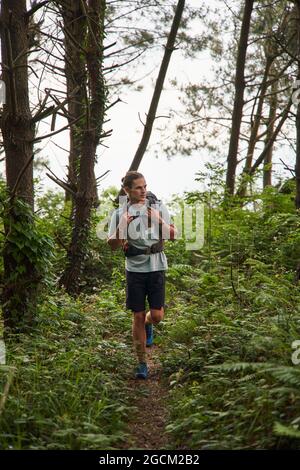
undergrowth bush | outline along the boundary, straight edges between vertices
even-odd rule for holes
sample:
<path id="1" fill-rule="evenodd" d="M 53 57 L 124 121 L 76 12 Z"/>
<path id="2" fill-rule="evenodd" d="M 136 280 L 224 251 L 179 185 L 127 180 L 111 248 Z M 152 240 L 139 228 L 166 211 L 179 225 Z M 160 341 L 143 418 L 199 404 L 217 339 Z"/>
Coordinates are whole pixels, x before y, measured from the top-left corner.
<path id="1" fill-rule="evenodd" d="M 49 298 L 39 307 L 38 326 L 33 334 L 20 336 L 19 343 L 7 344 L 7 364 L 0 366 L 1 391 L 10 380 L 10 388 L 0 412 L 0 445 L 2 449 L 111 449 L 117 447 L 127 439 L 126 428 L 126 418 L 133 408 L 128 398 L 128 371 L 132 371 L 133 363 L 130 341 L 129 315 L 120 307 L 112 290 L 103 290 L 100 296 L 82 296 L 74 301 L 62 292 Z"/>
<path id="2" fill-rule="evenodd" d="M 187 264 L 172 264 L 167 274 L 168 283 L 167 288 L 168 298 L 172 299 L 165 320 L 162 343 L 164 350 L 162 357 L 164 373 L 169 382 L 171 415 L 167 430 L 170 434 L 173 448 L 198 449 L 300 449 L 299 406 L 300 366 L 292 362 L 293 342 L 300 339 L 300 296 L 299 287 L 295 280 L 295 269 L 300 259 L 299 228 L 299 215 L 292 206 L 290 195 L 283 195 L 273 190 L 253 198 L 256 202 L 255 210 L 234 205 L 225 211 L 221 206 L 212 204 L 205 209 L 206 227 L 206 243 L 198 253 L 199 262 L 194 266 Z"/>
<path id="3" fill-rule="evenodd" d="M 170 389 L 170 417 L 167 428 L 171 440 L 170 447 L 181 449 L 300 449 L 299 404 L 300 365 L 292 362 L 294 340 L 300 340 L 300 294 L 295 272 L 300 256 L 300 236 L 299 213 L 294 209 L 290 194 L 283 194 L 273 187 L 250 198 L 244 207 L 236 200 L 229 208 L 222 205 L 218 191 L 211 186 L 208 192 L 186 194 L 186 202 L 204 201 L 205 207 L 205 244 L 199 251 L 186 250 L 185 241 L 165 242 L 169 268 L 166 275 L 166 317 L 155 330 L 155 342 L 160 345 L 164 377 Z M 7 346 L 7 365 L 0 367 L 1 391 L 10 382 L 10 388 L 0 410 L 0 442 L 3 449 L 111 449 L 121 447 L 128 438 L 127 417 L 134 411 L 127 382 L 135 360 L 131 350 L 131 316 L 124 311 L 125 295 L 124 257 L 121 251 L 111 252 L 105 240 L 98 236 L 98 224 L 104 221 L 105 213 L 93 213 L 93 228 L 87 249 L 88 256 L 81 287 L 84 293 L 75 301 L 62 292 L 51 292 L 39 307 L 37 329 L 32 335 L 20 336 L 20 342 Z M 56 241 L 54 269 L 58 277 L 63 269 L 65 260 L 65 247 L 70 237 L 70 207 L 63 204 L 63 198 L 50 194 L 40 202 L 39 226 Z M 109 191 L 100 197 L 101 204 L 113 193 Z"/>

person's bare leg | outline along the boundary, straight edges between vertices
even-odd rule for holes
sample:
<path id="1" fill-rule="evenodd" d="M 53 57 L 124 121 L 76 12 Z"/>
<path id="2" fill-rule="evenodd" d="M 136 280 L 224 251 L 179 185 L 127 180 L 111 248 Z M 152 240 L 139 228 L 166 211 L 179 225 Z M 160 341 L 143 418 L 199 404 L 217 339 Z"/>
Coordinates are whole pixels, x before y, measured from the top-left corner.
<path id="1" fill-rule="evenodd" d="M 163 319 L 164 315 L 164 307 L 161 307 L 161 309 L 149 309 L 151 310 L 147 312 L 145 322 L 147 324 L 157 324 Z"/>
<path id="2" fill-rule="evenodd" d="M 132 333 L 133 339 L 133 343 L 139 362 L 143 362 L 146 363 L 146 342 L 145 323 L 146 311 L 142 311 L 140 312 L 134 312 L 133 315 Z"/>

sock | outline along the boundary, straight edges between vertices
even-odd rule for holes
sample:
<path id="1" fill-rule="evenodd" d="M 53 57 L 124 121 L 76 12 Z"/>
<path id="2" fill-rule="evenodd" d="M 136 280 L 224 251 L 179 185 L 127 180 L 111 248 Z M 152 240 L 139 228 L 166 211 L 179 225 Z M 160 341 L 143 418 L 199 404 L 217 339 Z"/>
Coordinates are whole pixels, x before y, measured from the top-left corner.
<path id="1" fill-rule="evenodd" d="M 138 341 L 135 341 L 134 344 L 136 352 L 138 359 L 139 362 L 142 363 L 140 362 L 146 363 L 146 353 L 145 349 L 142 344 Z"/>

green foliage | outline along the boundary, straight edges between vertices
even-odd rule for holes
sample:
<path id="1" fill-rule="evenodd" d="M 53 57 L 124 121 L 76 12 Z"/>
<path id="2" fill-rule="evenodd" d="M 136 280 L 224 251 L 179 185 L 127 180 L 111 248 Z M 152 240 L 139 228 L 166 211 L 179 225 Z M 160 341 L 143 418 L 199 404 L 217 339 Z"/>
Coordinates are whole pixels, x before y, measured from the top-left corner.
<path id="1" fill-rule="evenodd" d="M 292 364 L 292 342 L 300 338 L 299 286 L 294 282 L 294 272 L 300 258 L 299 245 L 299 214 L 294 210 L 289 194 L 283 194 L 275 189 L 269 189 L 262 194 L 256 195 L 246 209 L 238 205 L 224 209 L 218 203 L 218 192 L 211 186 L 211 191 L 204 193 L 190 193 L 187 197 L 191 200 L 208 200 L 205 212 L 206 240 L 204 247 L 196 253 L 196 263 L 171 264 L 167 276 L 167 301 L 169 306 L 162 335 L 162 357 L 164 373 L 170 384 L 170 403 L 171 417 L 167 428 L 172 440 L 171 448 L 212 449 L 299 449 L 299 411 L 300 398 L 299 389 L 300 379 L 299 366 Z"/>
<path id="2" fill-rule="evenodd" d="M 119 272 L 121 276 L 124 271 L 124 256 L 121 250 L 112 251 L 107 242 L 107 236 L 110 220 L 110 215 L 114 209 L 113 202 L 118 192 L 117 188 L 111 187 L 99 195 L 99 204 L 97 209 L 92 212 L 92 226 L 88 244 L 86 251 L 87 254 L 81 287 L 86 292 L 90 292 L 97 289 L 102 285 L 112 281 L 114 272 Z"/>
<path id="3" fill-rule="evenodd" d="M 18 278 L 18 274 L 22 274 L 26 272 L 26 266 L 29 264 L 34 266 L 37 272 L 37 276 L 44 278 L 44 276 L 51 268 L 51 257 L 53 249 L 53 243 L 51 238 L 39 225 L 33 223 L 31 210 L 26 203 L 20 200 L 15 202 L 13 210 L 14 218 L 6 219 L 4 215 L 4 221 L 9 227 L 8 232 L 5 238 L 6 244 L 6 253 L 12 256 L 17 263 L 16 271 L 11 276 L 11 282 L 17 282 Z"/>
<path id="4" fill-rule="evenodd" d="M 125 426 L 128 416 L 133 410 L 133 405 L 128 398 L 128 387 L 126 383 L 129 374 L 133 368 L 133 358 L 130 352 L 129 325 L 131 318 L 115 301 L 115 292 L 103 290 L 100 296 L 81 297 L 75 301 L 58 291 L 55 297 L 49 297 L 40 305 L 37 328 L 34 334 L 20 336 L 19 344 L 7 344 L 7 365 L 0 368 L 1 393 L 8 377 L 9 371 L 13 371 L 13 378 L 7 400 L 0 416 L 0 443 L 2 449 L 40 449 L 44 450 L 59 449 L 75 450 L 84 449 L 112 449 L 117 447 L 128 439 Z"/>
<path id="5" fill-rule="evenodd" d="M 93 293 L 103 285 L 111 280 L 111 276 L 114 269 L 119 269 L 124 266 L 124 259 L 123 255 L 120 251 L 112 252 L 106 241 L 106 237 L 100 237 L 99 232 L 105 228 L 105 221 L 112 209 L 112 201 L 116 194 L 116 188 L 110 188 L 99 195 L 99 205 L 97 209 L 92 211 L 91 226 L 91 230 L 89 235 L 87 244 L 84 248 L 85 254 L 85 259 L 84 268 L 80 282 L 80 290 L 86 293 Z M 53 261 L 54 274 L 59 278 L 64 270 L 66 263 L 66 254 L 71 238 L 71 202 L 65 202 L 63 193 L 59 193 L 48 191 L 46 194 L 39 198 L 37 202 L 40 226 L 52 236 L 55 242 L 55 257 Z"/>
<path id="6" fill-rule="evenodd" d="M 299 215 L 293 208 L 289 193 L 285 194 L 274 188 L 254 196 L 244 208 L 236 203 L 229 207 L 221 206 L 218 185 L 211 180 L 205 192 L 186 193 L 185 203 L 201 201 L 205 203 L 205 244 L 201 249 L 193 252 L 185 249 L 185 241 L 165 242 L 168 261 L 165 320 L 156 328 L 156 342 L 160 345 L 164 379 L 168 382 L 170 417 L 167 427 L 173 448 L 210 449 L 299 449 L 299 433 L 300 377 L 299 366 L 292 364 L 293 342 L 300 339 L 300 294 L 294 276 L 299 256 Z M 3 390 L 9 374 L 13 372 L 13 381 L 0 421 L 2 447 L 6 449 L 99 449 L 119 448 L 129 437 L 126 429 L 129 414 L 133 411 L 128 383 L 135 358 L 129 346 L 131 334 L 131 316 L 124 313 L 125 293 L 124 257 L 120 251 L 112 252 L 104 239 L 99 238 L 99 226 L 108 216 L 109 201 L 114 195 L 113 189 L 100 196 L 102 210 L 94 213 L 92 223 L 93 229 L 87 249 L 88 256 L 83 281 L 84 293 L 75 301 L 60 292 L 54 292 L 39 304 L 36 333 L 20 337 L 20 344 L 8 345 L 8 364 L 0 369 L 0 381 Z M 49 194 L 39 207 L 38 229 L 55 238 L 55 232 L 68 230 L 67 208 L 60 197 Z M 55 248 L 55 260 L 63 259 L 63 248 L 57 244 Z"/>
<path id="7" fill-rule="evenodd" d="M 58 278 L 64 269 L 66 258 L 66 251 L 70 242 L 71 238 L 71 201 L 66 202 L 64 193 L 60 192 L 54 192 L 50 190 L 38 198 L 36 203 L 37 207 L 38 223 L 41 228 L 52 237 L 55 244 L 55 256 L 53 260 L 53 267 L 56 275 Z"/>
<path id="8" fill-rule="evenodd" d="M 1 192 L 3 233 L 2 231 L 3 257 L 5 264 L 5 271 L 3 268 L 2 301 L 3 313 L 7 326 L 16 331 L 32 325 L 35 314 L 35 306 L 42 287 L 50 287 L 54 282 L 52 267 L 54 245 L 51 237 L 39 224 L 36 216 L 32 213 L 32 209 L 27 203 L 20 199 L 10 197 L 6 192 L 4 185 Z"/>

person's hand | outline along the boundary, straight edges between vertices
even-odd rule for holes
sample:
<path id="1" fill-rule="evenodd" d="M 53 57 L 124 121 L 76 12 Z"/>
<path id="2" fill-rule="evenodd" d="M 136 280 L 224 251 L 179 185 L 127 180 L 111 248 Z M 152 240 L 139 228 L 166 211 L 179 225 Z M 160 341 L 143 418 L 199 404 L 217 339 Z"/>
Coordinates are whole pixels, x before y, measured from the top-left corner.
<path id="1" fill-rule="evenodd" d="M 148 213 L 148 217 L 151 218 L 151 221 L 155 222 L 160 224 L 163 223 L 163 220 L 161 216 L 159 211 L 151 207 L 148 207 L 147 209 Z"/>
<path id="2" fill-rule="evenodd" d="M 129 224 L 135 217 L 136 216 L 129 215 L 128 211 L 124 212 L 120 218 L 119 227 L 120 230 L 125 230 Z"/>

